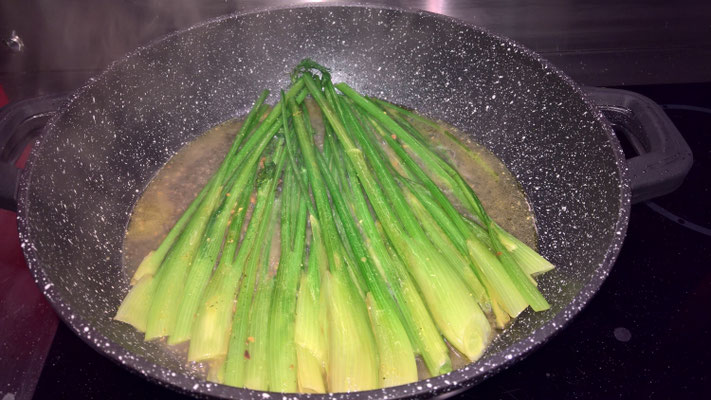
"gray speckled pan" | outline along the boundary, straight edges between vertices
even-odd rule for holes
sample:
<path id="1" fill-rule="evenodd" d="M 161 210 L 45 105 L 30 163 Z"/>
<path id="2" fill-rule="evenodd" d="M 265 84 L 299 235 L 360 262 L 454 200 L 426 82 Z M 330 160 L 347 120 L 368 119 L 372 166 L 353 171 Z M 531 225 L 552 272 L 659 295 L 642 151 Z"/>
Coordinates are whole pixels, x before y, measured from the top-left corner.
<path id="1" fill-rule="evenodd" d="M 161 384 L 192 393 L 222 397 L 263 399 L 278 395 L 211 384 L 191 376 L 181 361 L 152 343 L 146 343 L 133 328 L 111 320 L 130 283 L 122 264 L 122 242 L 132 207 L 157 171 L 183 146 L 214 125 L 246 112 L 261 89 L 272 89 L 272 102 L 278 89 L 287 87 L 290 68 L 306 56 L 332 68 L 334 81 L 346 81 L 364 93 L 381 97 L 446 121 L 470 134 L 501 158 L 522 184 L 536 216 L 541 252 L 559 268 L 540 279 L 540 286 L 553 308 L 543 313 L 526 312 L 498 338 L 481 360 L 449 374 L 403 386 L 365 392 L 326 395 L 330 397 L 380 397 L 429 396 L 471 386 L 521 358 L 565 325 L 589 300 L 609 272 L 624 237 L 630 206 L 630 187 L 623 155 L 610 127 L 573 82 L 536 55 L 518 45 L 456 20 L 428 13 L 357 7 L 304 7 L 230 16 L 169 36 L 120 60 L 74 95 L 68 105 L 53 119 L 40 145 L 35 146 L 23 177 L 18 200 L 21 242 L 35 279 L 64 321 L 97 351 Z"/>

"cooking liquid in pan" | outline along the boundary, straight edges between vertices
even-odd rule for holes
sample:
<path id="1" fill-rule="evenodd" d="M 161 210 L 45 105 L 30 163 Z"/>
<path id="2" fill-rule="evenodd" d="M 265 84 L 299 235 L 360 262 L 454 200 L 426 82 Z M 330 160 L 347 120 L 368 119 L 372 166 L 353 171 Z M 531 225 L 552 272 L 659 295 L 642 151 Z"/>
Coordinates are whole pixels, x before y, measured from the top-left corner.
<path id="1" fill-rule="evenodd" d="M 153 179 L 135 206 L 123 244 L 124 266 L 127 276 L 131 277 L 143 258 L 148 252 L 155 249 L 219 165 L 243 122 L 242 117 L 225 122 L 211 129 L 178 151 Z M 456 136 L 495 172 L 499 179 L 494 179 L 489 172 L 484 170 L 442 133 L 422 123 L 410 120 L 413 125 L 444 148 L 449 159 L 476 192 L 491 218 L 530 247 L 536 250 L 536 233 L 533 215 L 519 184 L 501 161 L 483 146 L 469 139 L 467 135 L 444 123 L 439 125 Z M 307 99 L 313 126 L 317 133 L 316 142 L 320 146 L 323 129 L 320 113 L 312 101 Z M 450 355 L 453 369 L 459 369 L 470 362 L 450 346 Z M 170 351 L 187 360 L 187 344 L 172 347 L 165 346 Z M 419 379 L 430 377 L 424 363 L 417 357 Z M 206 369 L 204 365 L 196 364 L 192 369 L 196 374 L 204 376 Z"/>

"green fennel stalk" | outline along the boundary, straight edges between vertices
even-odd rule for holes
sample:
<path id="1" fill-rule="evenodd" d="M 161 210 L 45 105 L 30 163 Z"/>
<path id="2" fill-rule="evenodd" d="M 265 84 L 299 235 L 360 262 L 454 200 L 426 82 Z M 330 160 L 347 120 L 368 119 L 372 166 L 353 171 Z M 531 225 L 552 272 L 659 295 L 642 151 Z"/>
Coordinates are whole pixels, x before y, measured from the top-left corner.
<path id="1" fill-rule="evenodd" d="M 399 254 L 408 265 L 433 315 L 438 327 L 453 345 L 470 359 L 477 359 L 483 351 L 491 332 L 491 328 L 483 313 L 457 275 L 435 249 L 429 241 L 409 209 L 402 194 L 380 159 L 369 150 L 372 146 L 366 138 L 360 143 L 368 154 L 368 160 L 374 163 L 373 170 L 380 180 L 379 185 L 367 165 L 363 153 L 351 140 L 349 132 L 320 92 L 315 86 L 309 74 L 304 74 L 303 78 L 309 91 L 321 108 L 346 152 L 349 162 L 353 163 L 358 178 L 365 188 L 372 207 L 380 219 L 387 234 Z M 395 202 L 394 208 L 402 220 L 396 219 L 385 196 L 381 190 L 381 185 L 385 189 L 389 199 Z M 358 136 L 359 128 L 351 118 L 351 132 Z M 406 226 L 407 236 L 400 228 L 400 223 Z"/>
<path id="2" fill-rule="evenodd" d="M 189 361 L 200 361 L 224 356 L 227 352 L 233 311 L 233 304 L 239 286 L 239 294 L 236 315 L 243 316 L 251 303 L 251 290 L 245 288 L 253 288 L 256 277 L 257 256 L 253 250 L 257 243 L 262 243 L 266 234 L 276 186 L 285 158 L 285 150 L 279 139 L 273 159 L 276 164 L 262 171 L 257 181 L 258 186 L 256 204 L 233 264 L 224 264 L 224 268 L 215 270 L 202 297 L 195 320 L 188 355 Z M 225 375 L 225 382 L 230 383 L 228 359 Z"/>
<path id="3" fill-rule="evenodd" d="M 328 299 L 328 335 L 329 339 L 328 378 L 328 389 L 333 392 L 373 389 L 379 387 L 378 378 L 378 357 L 375 341 L 370 326 L 366 305 L 357 290 L 344 264 L 346 254 L 340 241 L 323 179 L 317 164 L 312 136 L 307 133 L 302 111 L 292 102 L 288 102 L 299 144 L 308 174 L 308 178 L 315 202 L 318 219 L 324 234 L 324 241 L 329 260 L 330 272 L 325 272 L 322 284 Z"/>

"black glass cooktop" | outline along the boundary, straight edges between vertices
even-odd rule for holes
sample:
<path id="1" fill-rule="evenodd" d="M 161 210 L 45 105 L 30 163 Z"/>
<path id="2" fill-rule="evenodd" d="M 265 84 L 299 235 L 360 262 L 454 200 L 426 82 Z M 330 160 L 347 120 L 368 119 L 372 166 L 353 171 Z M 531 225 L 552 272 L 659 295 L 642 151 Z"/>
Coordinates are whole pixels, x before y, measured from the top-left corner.
<path id="1" fill-rule="evenodd" d="M 711 390 L 711 324 L 711 170 L 711 83 L 634 87 L 623 87 L 645 95 L 662 104 L 689 144 L 694 154 L 694 164 L 685 182 L 676 192 L 646 203 L 634 205 L 624 246 L 609 277 L 587 307 L 561 332 L 527 358 L 457 397 L 462 398 L 526 400 L 543 398 L 579 399 L 642 398 L 668 399 L 707 398 Z M 115 399 L 156 398 L 177 399 L 185 396 L 147 381 L 99 355 L 60 323 L 35 391 L 36 399 Z"/>

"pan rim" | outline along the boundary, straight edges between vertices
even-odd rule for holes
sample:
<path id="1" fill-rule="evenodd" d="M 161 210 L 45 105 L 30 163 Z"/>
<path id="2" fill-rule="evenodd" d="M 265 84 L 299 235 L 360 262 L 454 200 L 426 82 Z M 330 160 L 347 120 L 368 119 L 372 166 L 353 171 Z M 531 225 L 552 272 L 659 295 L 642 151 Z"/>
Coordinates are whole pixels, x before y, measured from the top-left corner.
<path id="1" fill-rule="evenodd" d="M 361 399 L 375 397 L 397 398 L 431 396 L 465 389 L 508 367 L 538 348 L 569 323 L 593 297 L 608 275 L 621 248 L 628 225 L 631 203 L 630 179 L 625 158 L 618 140 L 600 111 L 576 83 L 564 73 L 541 56 L 516 42 L 460 19 L 413 8 L 371 5 L 367 3 L 351 4 L 311 4 L 260 8 L 213 18 L 179 31 L 172 32 L 141 46 L 109 64 L 109 66 L 74 92 L 48 123 L 42 136 L 33 147 L 25 169 L 21 175 L 18 196 L 18 230 L 25 258 L 36 283 L 64 323 L 88 345 L 109 359 L 152 381 L 181 392 L 228 398 L 243 398 L 264 399 L 281 393 L 257 391 L 212 383 L 170 370 L 133 354 L 116 343 L 109 340 L 78 316 L 73 314 L 45 273 L 37 257 L 37 250 L 32 244 L 31 235 L 28 219 L 28 195 L 31 184 L 34 161 L 43 150 L 44 138 L 57 132 L 54 127 L 63 114 L 71 107 L 73 102 L 127 60 L 170 38 L 213 24 L 250 15 L 293 9 L 322 8 L 359 8 L 413 13 L 462 26 L 514 47 L 525 56 L 536 62 L 556 76 L 582 100 L 595 121 L 606 133 L 612 149 L 620 180 L 620 205 L 613 238 L 602 261 L 597 267 L 591 277 L 574 298 L 552 318 L 525 338 L 520 340 L 503 350 L 487 356 L 465 367 L 446 374 L 404 385 L 367 391 L 315 395 L 296 393 L 287 396 L 298 398 L 330 398 L 342 396 Z"/>

